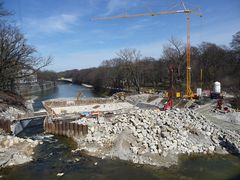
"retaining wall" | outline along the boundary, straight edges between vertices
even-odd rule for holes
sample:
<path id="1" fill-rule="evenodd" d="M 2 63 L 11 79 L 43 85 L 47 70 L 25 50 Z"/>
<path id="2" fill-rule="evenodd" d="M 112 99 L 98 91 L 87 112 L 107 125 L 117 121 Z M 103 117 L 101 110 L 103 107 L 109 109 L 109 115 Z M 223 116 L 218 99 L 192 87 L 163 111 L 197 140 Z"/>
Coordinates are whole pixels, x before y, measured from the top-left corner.
<path id="1" fill-rule="evenodd" d="M 44 121 L 44 130 L 46 133 L 50 133 L 56 135 L 71 137 L 80 137 L 86 135 L 88 132 L 88 126 L 86 125 L 79 124 L 75 123 L 71 123 L 71 121 L 65 120 L 52 120 L 47 117 L 46 117 Z"/>

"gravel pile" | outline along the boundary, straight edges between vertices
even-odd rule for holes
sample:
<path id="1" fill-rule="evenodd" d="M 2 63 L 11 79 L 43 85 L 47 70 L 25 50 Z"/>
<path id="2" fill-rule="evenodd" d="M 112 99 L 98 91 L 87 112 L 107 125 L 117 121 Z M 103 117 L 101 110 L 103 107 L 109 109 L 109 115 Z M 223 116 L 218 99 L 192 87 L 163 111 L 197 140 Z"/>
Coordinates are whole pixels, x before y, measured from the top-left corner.
<path id="1" fill-rule="evenodd" d="M 223 130 L 210 122 L 203 116 L 198 114 L 191 110 L 187 109 L 182 110 L 178 109 L 171 111 L 166 111 L 162 112 L 150 110 L 143 110 L 139 109 L 130 111 L 129 113 L 117 115 L 109 119 L 101 117 L 95 122 L 91 122 L 88 135 L 79 144 L 88 151 L 98 152 L 98 156 L 114 156 L 121 159 L 130 160 L 136 163 L 158 165 L 162 165 L 161 160 L 167 161 L 171 159 L 177 159 L 178 154 L 202 153 L 206 154 L 215 152 L 220 153 L 225 153 L 229 152 L 234 153 L 240 153 L 240 137 L 239 133 Z M 94 144 L 98 148 L 93 148 Z"/>

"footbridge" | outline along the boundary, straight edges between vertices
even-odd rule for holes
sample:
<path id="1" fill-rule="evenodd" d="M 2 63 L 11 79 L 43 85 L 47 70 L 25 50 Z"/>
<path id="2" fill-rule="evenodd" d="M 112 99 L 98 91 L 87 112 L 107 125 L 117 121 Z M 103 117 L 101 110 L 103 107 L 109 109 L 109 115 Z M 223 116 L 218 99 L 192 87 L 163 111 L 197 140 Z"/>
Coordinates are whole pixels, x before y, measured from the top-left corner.
<path id="1" fill-rule="evenodd" d="M 67 78 L 61 77 L 63 78 L 59 78 L 58 81 L 62 81 L 72 83 L 72 78 Z"/>

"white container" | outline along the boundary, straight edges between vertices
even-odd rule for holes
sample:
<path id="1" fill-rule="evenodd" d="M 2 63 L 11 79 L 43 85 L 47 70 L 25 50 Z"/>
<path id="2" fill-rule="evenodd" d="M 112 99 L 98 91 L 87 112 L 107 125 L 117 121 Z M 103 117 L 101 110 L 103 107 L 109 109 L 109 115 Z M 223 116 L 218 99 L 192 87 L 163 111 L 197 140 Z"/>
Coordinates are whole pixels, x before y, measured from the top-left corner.
<path id="1" fill-rule="evenodd" d="M 202 96 L 202 89 L 201 88 L 197 88 L 197 96 Z"/>
<path id="2" fill-rule="evenodd" d="M 213 93 L 220 94 L 221 92 L 221 83 L 216 81 L 215 83 L 214 81 Z"/>

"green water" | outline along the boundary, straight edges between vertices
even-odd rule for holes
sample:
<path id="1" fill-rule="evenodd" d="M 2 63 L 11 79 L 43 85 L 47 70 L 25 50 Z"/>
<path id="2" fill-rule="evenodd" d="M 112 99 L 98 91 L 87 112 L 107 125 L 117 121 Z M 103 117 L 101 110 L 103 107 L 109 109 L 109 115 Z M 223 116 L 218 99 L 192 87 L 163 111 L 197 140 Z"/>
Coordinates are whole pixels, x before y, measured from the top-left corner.
<path id="1" fill-rule="evenodd" d="M 60 137 L 54 137 L 53 142 L 45 142 L 37 147 L 33 162 L 28 163 L 24 165 L 1 169 L 0 172 L 2 179 L 25 179 L 29 180 L 42 179 L 113 179 L 156 179 L 240 179 L 240 158 L 229 155 L 225 156 L 220 155 L 204 156 L 203 155 L 185 156 L 181 157 L 180 164 L 177 166 L 173 166 L 169 168 L 160 168 L 144 165 L 136 165 L 125 161 L 105 159 L 104 160 L 87 156 L 80 152 L 72 153 L 71 150 L 76 148 L 74 142 L 69 139 Z M 56 173 L 64 173 L 63 177 L 58 177 Z M 97 162 L 97 166 L 93 164 Z"/>

